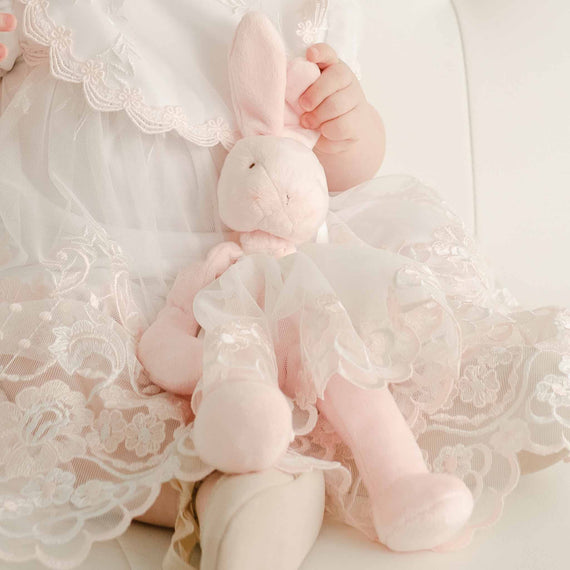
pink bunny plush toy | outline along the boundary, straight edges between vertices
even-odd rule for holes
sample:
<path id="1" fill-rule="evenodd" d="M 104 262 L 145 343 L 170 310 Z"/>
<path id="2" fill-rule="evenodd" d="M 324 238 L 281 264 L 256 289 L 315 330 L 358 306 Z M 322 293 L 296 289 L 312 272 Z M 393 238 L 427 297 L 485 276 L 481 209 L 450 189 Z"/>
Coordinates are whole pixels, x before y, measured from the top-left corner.
<path id="1" fill-rule="evenodd" d="M 269 20 L 261 13 L 251 12 L 243 17 L 236 31 L 229 56 L 229 73 L 232 101 L 242 136 L 226 157 L 218 183 L 218 199 L 220 218 L 229 228 L 239 233 L 239 242 L 223 242 L 212 249 L 205 260 L 180 271 L 162 309 L 154 322 L 142 335 L 138 348 L 138 356 L 154 383 L 173 393 L 192 394 L 202 374 L 203 348 L 202 338 L 197 338 L 199 327 L 193 313 L 193 301 L 197 292 L 215 279 L 244 254 L 263 253 L 280 256 L 294 252 L 297 245 L 315 238 L 326 218 L 329 200 L 325 172 L 312 150 L 319 133 L 300 127 L 298 97 L 319 77 L 320 71 L 317 65 L 300 57 L 288 62 L 281 38 Z M 228 382 L 211 386 L 201 382 L 199 404 L 194 398 L 193 405 L 197 410 L 193 428 L 193 438 L 197 451 L 203 460 L 220 470 L 235 473 L 261 470 L 271 467 L 286 450 L 293 437 L 291 408 L 280 389 L 276 377 Z"/>
<path id="2" fill-rule="evenodd" d="M 260 13 L 246 13 L 237 28 L 230 54 L 229 69 L 232 101 L 242 136 L 226 158 L 218 183 L 219 216 L 230 229 L 239 232 L 239 242 L 224 242 L 214 247 L 203 261 L 181 270 L 155 322 L 143 333 L 138 346 L 138 357 L 154 383 L 173 393 L 193 395 L 192 404 L 196 414 L 192 430 L 196 451 L 205 462 L 223 472 L 242 473 L 274 467 L 294 437 L 291 408 L 279 385 L 277 374 L 262 372 L 205 382 L 208 372 L 198 325 L 192 309 L 196 293 L 217 278 L 244 255 L 257 253 L 281 256 L 295 252 L 297 246 L 320 236 L 329 205 L 325 173 L 312 149 L 319 134 L 300 128 L 298 98 L 321 73 L 316 65 L 299 58 L 288 63 L 281 38 L 269 20 Z M 474 501 L 468 488 L 457 477 L 429 472 L 416 441 L 388 389 L 364 390 L 337 376 L 332 377 L 318 406 L 352 451 L 371 501 L 374 523 L 379 540 L 394 550 L 415 550 L 436 547 L 451 538 L 470 517 Z"/>

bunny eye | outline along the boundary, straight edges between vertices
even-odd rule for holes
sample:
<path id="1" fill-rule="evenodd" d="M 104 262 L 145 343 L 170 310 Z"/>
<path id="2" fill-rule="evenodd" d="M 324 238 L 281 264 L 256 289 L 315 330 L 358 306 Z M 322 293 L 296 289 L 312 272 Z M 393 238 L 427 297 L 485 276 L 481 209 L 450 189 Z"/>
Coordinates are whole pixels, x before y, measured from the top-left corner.
<path id="1" fill-rule="evenodd" d="M 290 195 L 288 194 L 286 194 L 286 205 L 288 205 L 290 201 Z"/>
<path id="2" fill-rule="evenodd" d="M 255 167 L 256 163 L 254 162 L 253 162 L 249 165 L 249 169 L 251 169 Z"/>

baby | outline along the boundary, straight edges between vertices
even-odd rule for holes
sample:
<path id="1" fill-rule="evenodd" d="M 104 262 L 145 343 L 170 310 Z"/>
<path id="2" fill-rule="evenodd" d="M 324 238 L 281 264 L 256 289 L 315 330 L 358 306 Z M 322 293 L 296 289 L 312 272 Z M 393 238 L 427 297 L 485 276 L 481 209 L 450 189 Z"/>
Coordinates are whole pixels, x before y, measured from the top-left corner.
<path id="1" fill-rule="evenodd" d="M 340 60 L 332 47 L 323 42 L 307 48 L 306 56 L 308 60 L 318 65 L 323 74 L 305 91 L 300 100 L 300 105 L 305 111 L 301 118 L 302 126 L 320 131 L 320 137 L 314 150 L 325 171 L 330 192 L 342 192 L 372 178 L 382 164 L 385 148 L 385 135 L 382 121 L 376 110 L 369 104 L 357 78 L 346 64 Z M 162 492 L 154 504 L 139 520 L 172 527 L 179 512 L 177 493 L 166 483 Z M 202 484 L 193 498 L 199 521 L 205 520 L 202 516 L 214 484 L 220 475 L 215 473 Z M 537 465 L 532 457 L 526 452 L 518 453 L 523 472 L 545 466 L 561 457 L 566 450 L 557 454 L 541 457 L 541 464 Z M 0 14 L 0 31 L 13 31 L 17 24 L 15 18 L 7 14 Z M 0 44 L 0 62 L 8 56 L 7 48 Z M 304 517 L 305 513 L 299 512 L 297 516 Z M 252 536 L 251 544 L 255 545 L 256 541 Z M 375 219 L 377 211 L 370 214 Z M 283 548 L 290 548 L 287 543 Z M 294 538 L 288 537 L 290 543 Z"/>

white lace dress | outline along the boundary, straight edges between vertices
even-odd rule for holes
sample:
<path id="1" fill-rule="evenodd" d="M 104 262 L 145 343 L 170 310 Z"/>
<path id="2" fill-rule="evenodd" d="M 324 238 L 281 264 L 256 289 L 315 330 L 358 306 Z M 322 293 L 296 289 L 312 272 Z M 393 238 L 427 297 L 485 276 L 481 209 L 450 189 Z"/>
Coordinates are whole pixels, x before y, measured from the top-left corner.
<path id="1" fill-rule="evenodd" d="M 135 354 L 137 340 L 164 303 L 177 272 L 225 237 L 216 211 L 215 188 L 220 165 L 235 136 L 225 68 L 227 46 L 240 16 L 251 7 L 265 9 L 282 31 L 292 56 L 316 41 L 329 41 L 356 70 L 355 7 L 350 0 L 182 0 L 165 3 L 158 0 L 22 0 L 13 3 L 21 25 L 17 38 L 20 56 L 0 86 L 0 558 L 11 561 L 38 560 L 51 568 L 73 568 L 86 557 L 93 542 L 114 538 L 153 503 L 162 483 L 173 478 L 194 482 L 212 470 L 195 456 L 192 444 L 192 411 L 189 400 L 165 393 L 150 382 Z M 242 261 L 199 297 L 196 306 L 215 356 L 246 342 L 256 328 L 238 324 L 257 322 L 276 343 L 282 330 L 303 332 L 303 389 L 292 395 L 297 436 L 281 466 L 292 471 L 325 467 L 329 513 L 375 538 L 366 494 L 348 449 L 318 414 L 314 403 L 331 373 L 341 368 L 360 384 L 388 382 L 432 469 L 457 473 L 471 489 L 477 502 L 471 522 L 455 544 L 466 544 L 474 529 L 494 521 L 519 478 L 518 451 L 548 454 L 570 447 L 570 311 L 555 306 L 526 311 L 497 283 L 461 222 L 436 193 L 410 177 L 381 177 L 333 197 L 328 222 L 330 244 L 309 244 L 280 262 L 261 255 Z M 272 293 L 262 307 L 246 301 L 254 272 Z M 238 302 L 217 306 L 217 291 Z M 216 335 L 225 326 L 233 327 L 232 337 Z"/>

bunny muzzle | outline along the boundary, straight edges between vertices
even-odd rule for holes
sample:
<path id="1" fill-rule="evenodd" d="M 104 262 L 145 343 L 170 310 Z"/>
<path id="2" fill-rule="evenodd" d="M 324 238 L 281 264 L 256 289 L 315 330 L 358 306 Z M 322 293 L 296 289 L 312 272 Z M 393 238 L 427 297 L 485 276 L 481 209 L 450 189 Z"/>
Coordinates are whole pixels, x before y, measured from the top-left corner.
<path id="1" fill-rule="evenodd" d="M 229 228 L 247 235 L 242 236 L 242 244 L 247 253 L 269 250 L 278 255 L 294 251 L 296 245 L 314 239 L 327 214 L 329 201 L 325 172 L 316 155 L 306 146 L 292 138 L 260 135 L 246 137 L 238 141 L 227 156 L 218 181 L 218 197 L 220 217 Z"/>

